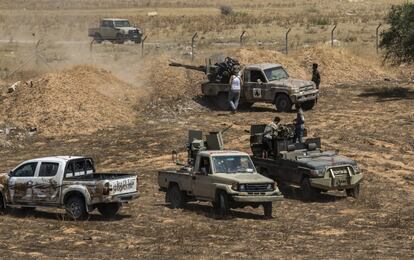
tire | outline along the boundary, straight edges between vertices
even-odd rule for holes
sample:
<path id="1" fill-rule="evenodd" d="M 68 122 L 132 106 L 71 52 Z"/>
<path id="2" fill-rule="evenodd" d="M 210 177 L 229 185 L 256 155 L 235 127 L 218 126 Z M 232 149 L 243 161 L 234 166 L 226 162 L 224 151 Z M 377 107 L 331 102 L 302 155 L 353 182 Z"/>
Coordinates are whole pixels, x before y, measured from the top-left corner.
<path id="1" fill-rule="evenodd" d="M 220 192 L 218 195 L 218 202 L 217 213 L 222 217 L 224 217 L 228 215 L 230 208 L 229 204 L 228 195 L 224 192 Z"/>
<path id="2" fill-rule="evenodd" d="M 118 213 L 121 207 L 121 204 L 119 203 L 109 203 L 107 204 L 102 204 L 97 206 L 97 208 L 101 215 L 105 216 L 103 217 L 111 218 L 115 217 Z"/>
<path id="3" fill-rule="evenodd" d="M 125 40 L 124 41 L 124 36 L 121 34 L 117 34 L 116 39 L 116 43 L 121 44 L 123 44 Z"/>
<path id="4" fill-rule="evenodd" d="M 277 96 L 274 102 L 275 105 L 278 112 L 290 112 L 292 108 L 292 103 L 290 99 L 287 95 L 283 94 L 281 94 Z"/>
<path id="5" fill-rule="evenodd" d="M 315 107 L 316 101 L 317 100 L 309 100 L 307 101 L 306 101 L 302 103 L 301 103 L 300 107 L 301 106 L 303 110 L 309 110 L 313 109 L 314 105 Z"/>
<path id="6" fill-rule="evenodd" d="M 98 44 L 102 43 L 103 40 L 102 39 L 101 35 L 98 33 L 96 33 L 94 37 L 95 42 Z"/>
<path id="7" fill-rule="evenodd" d="M 348 189 L 346 189 L 346 193 L 348 197 L 352 197 L 356 199 L 359 197 L 360 191 L 360 184 L 357 184 L 354 188 Z"/>
<path id="8" fill-rule="evenodd" d="M 84 199 L 79 196 L 73 196 L 69 198 L 65 204 L 65 209 L 69 217 L 74 220 L 82 220 L 86 218 L 88 214 L 86 210 Z"/>
<path id="9" fill-rule="evenodd" d="M 171 208 L 174 209 L 179 208 L 183 208 L 185 204 L 185 200 L 183 192 L 179 189 L 178 185 L 174 185 L 169 187 L 167 192 L 168 194 L 168 199 L 170 203 Z"/>
<path id="10" fill-rule="evenodd" d="M 267 202 L 263 204 L 264 216 L 267 219 L 271 219 L 272 217 L 272 202 Z"/>
<path id="11" fill-rule="evenodd" d="M 316 199 L 318 195 L 319 194 L 317 190 L 311 186 L 310 182 L 309 177 L 304 177 L 302 181 L 300 186 L 302 194 L 302 197 L 304 201 L 312 201 Z"/>
<path id="12" fill-rule="evenodd" d="M 209 98 L 211 99 L 216 109 L 217 108 L 219 110 L 229 110 L 230 108 L 228 100 L 228 93 L 224 92 L 220 92 L 217 96 L 213 96 Z"/>

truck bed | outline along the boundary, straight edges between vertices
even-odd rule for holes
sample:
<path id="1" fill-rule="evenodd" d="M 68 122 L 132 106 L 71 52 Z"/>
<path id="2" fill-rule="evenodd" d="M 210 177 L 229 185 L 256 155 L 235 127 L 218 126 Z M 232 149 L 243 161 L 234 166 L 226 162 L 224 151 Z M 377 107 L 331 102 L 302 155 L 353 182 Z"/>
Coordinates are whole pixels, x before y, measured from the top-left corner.
<path id="1" fill-rule="evenodd" d="M 136 174 L 132 173 L 94 173 L 92 174 L 84 175 L 80 176 L 76 176 L 68 178 L 65 179 L 68 180 L 87 181 L 100 180 L 110 180 L 123 179 L 121 178 L 136 176 Z"/>

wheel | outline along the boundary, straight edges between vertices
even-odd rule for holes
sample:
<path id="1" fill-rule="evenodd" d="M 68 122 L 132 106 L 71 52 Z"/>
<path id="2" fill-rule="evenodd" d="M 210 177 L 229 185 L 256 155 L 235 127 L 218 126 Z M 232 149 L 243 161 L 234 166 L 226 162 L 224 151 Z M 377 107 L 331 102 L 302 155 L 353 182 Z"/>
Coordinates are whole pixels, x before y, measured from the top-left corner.
<path id="1" fill-rule="evenodd" d="M 290 112 L 292 107 L 292 103 L 290 99 L 287 95 L 283 94 L 281 94 L 277 96 L 274 103 L 278 112 Z"/>
<path id="2" fill-rule="evenodd" d="M 119 203 L 110 203 L 106 204 L 102 204 L 97 206 L 97 208 L 101 215 L 102 215 L 108 218 L 111 218 L 117 215 L 121 207 L 121 204 Z"/>
<path id="3" fill-rule="evenodd" d="M 228 214 L 230 209 L 229 204 L 229 202 L 227 194 L 224 192 L 220 192 L 218 196 L 218 205 L 217 210 L 219 215 L 223 217 L 227 215 Z"/>
<path id="4" fill-rule="evenodd" d="M 350 189 L 346 189 L 346 193 L 348 197 L 353 197 L 357 199 L 359 197 L 360 191 L 360 184 L 357 184 L 355 187 Z"/>
<path id="5" fill-rule="evenodd" d="M 95 42 L 99 44 L 102 43 L 103 40 L 102 39 L 101 35 L 98 33 L 96 33 L 94 37 Z"/>
<path id="6" fill-rule="evenodd" d="M 263 204 L 264 213 L 264 217 L 268 219 L 272 218 L 272 202 L 267 202 Z"/>
<path id="7" fill-rule="evenodd" d="M 167 192 L 168 194 L 168 199 L 170 203 L 171 208 L 175 209 L 176 208 L 183 208 L 185 203 L 185 200 L 183 192 L 179 189 L 178 185 L 174 185 L 170 187 Z"/>
<path id="8" fill-rule="evenodd" d="M 238 108 L 243 109 L 249 109 L 253 106 L 254 102 L 243 102 L 239 104 Z"/>
<path id="9" fill-rule="evenodd" d="M 67 201 L 65 205 L 65 207 L 66 211 L 70 218 L 74 220 L 80 220 L 85 218 L 88 214 L 86 210 L 84 199 L 78 196 L 71 196 Z"/>
<path id="10" fill-rule="evenodd" d="M 124 36 L 121 34 L 117 34 L 116 41 L 116 43 L 121 44 L 125 43 L 124 42 Z"/>
<path id="11" fill-rule="evenodd" d="M 301 106 L 303 110 L 309 110 L 313 109 L 314 105 L 315 107 L 316 101 L 317 100 L 309 100 L 307 101 L 306 101 L 302 103 L 301 103 L 300 107 Z"/>
<path id="12" fill-rule="evenodd" d="M 312 201 L 317 197 L 318 193 L 316 189 L 311 186 L 310 182 L 309 177 L 305 177 L 301 182 L 300 189 L 301 187 L 302 196 L 303 200 L 308 201 Z"/>
<path id="13" fill-rule="evenodd" d="M 210 99 L 212 102 L 215 108 L 221 110 L 229 110 L 230 106 L 229 107 L 228 97 L 228 93 L 222 92 L 221 92 L 216 96 L 211 96 Z"/>

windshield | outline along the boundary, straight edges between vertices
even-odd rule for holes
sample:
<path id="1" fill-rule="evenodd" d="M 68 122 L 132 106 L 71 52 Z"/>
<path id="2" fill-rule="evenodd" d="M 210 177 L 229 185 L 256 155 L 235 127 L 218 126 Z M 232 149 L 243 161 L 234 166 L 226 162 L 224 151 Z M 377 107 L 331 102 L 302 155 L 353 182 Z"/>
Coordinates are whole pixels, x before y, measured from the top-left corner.
<path id="1" fill-rule="evenodd" d="M 229 174 L 234 173 L 253 173 L 254 171 L 254 167 L 252 162 L 249 156 L 241 156 L 234 155 L 230 156 L 216 156 L 212 157 L 212 161 L 215 173 L 225 173 Z"/>
<path id="2" fill-rule="evenodd" d="M 130 27 L 130 25 L 129 21 L 125 20 L 120 20 L 122 21 L 114 21 L 115 25 L 115 27 Z"/>
<path id="3" fill-rule="evenodd" d="M 266 76 L 269 82 L 270 81 L 279 80 L 288 78 L 289 77 L 286 71 L 281 67 L 273 67 L 275 68 L 271 68 L 264 70 Z"/>

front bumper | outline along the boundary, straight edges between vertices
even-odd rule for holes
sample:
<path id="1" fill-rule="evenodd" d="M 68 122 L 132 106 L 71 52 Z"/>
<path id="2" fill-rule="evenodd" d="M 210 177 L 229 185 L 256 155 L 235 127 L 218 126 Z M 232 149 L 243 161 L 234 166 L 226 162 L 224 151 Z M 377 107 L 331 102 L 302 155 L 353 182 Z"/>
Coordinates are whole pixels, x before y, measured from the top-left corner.
<path id="1" fill-rule="evenodd" d="M 356 174 L 349 177 L 339 179 L 340 180 L 339 182 L 337 177 L 336 179 L 331 177 L 317 178 L 311 178 L 309 179 L 312 187 L 324 190 L 338 190 L 349 189 L 354 187 L 361 182 L 363 178 L 363 173 L 358 173 L 360 174 Z"/>
<path id="2" fill-rule="evenodd" d="M 232 197 L 235 202 L 244 203 L 258 203 L 269 202 L 278 201 L 283 199 L 283 195 L 280 193 L 276 193 L 273 195 L 233 195 Z"/>
<path id="3" fill-rule="evenodd" d="M 311 100 L 314 100 L 318 98 L 319 94 L 319 90 L 312 90 L 314 91 L 300 92 L 301 93 L 291 95 L 291 99 L 293 103 L 299 103 Z"/>

